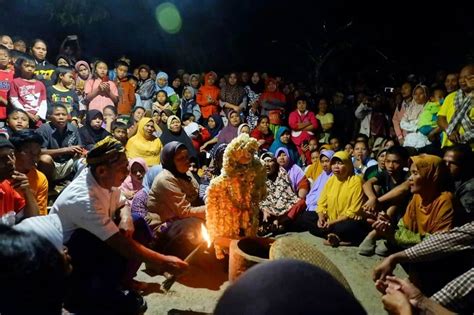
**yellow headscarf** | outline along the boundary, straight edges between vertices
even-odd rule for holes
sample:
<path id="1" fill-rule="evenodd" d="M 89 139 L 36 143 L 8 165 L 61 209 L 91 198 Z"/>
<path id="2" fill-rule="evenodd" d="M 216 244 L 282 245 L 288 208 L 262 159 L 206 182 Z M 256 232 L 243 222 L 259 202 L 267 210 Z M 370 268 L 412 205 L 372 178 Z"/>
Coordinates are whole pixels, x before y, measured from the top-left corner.
<path id="1" fill-rule="evenodd" d="M 144 117 L 138 123 L 137 134 L 128 140 L 126 148 L 127 157 L 130 159 L 139 157 L 144 159 L 148 167 L 160 164 L 160 155 L 162 147 L 162 144 L 159 138 L 153 137 L 153 139 L 147 139 L 145 136 L 144 126 L 150 122 L 154 122 L 152 118 Z M 155 130 L 159 130 L 159 127 L 154 123 Z"/>
<path id="2" fill-rule="evenodd" d="M 346 151 L 339 151 L 335 153 L 331 159 L 331 163 L 333 159 L 337 158 L 341 160 L 349 171 L 348 176 L 349 174 L 349 176 L 354 174 L 354 169 L 351 157 Z"/>

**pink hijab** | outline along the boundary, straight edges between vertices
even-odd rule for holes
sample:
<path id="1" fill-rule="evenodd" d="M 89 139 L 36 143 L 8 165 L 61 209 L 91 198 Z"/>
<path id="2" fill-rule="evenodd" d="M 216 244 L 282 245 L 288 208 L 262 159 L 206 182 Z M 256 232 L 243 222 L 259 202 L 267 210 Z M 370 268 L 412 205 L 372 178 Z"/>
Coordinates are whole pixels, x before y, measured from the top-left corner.
<path id="1" fill-rule="evenodd" d="M 137 191 L 143 188 L 142 181 L 139 181 L 134 178 L 130 175 L 124 180 L 119 190 L 126 191 Z M 129 160 L 129 165 L 130 171 L 131 171 L 133 164 L 137 163 L 141 165 L 146 173 L 148 170 L 148 168 L 144 159 L 142 158 L 134 158 Z"/>

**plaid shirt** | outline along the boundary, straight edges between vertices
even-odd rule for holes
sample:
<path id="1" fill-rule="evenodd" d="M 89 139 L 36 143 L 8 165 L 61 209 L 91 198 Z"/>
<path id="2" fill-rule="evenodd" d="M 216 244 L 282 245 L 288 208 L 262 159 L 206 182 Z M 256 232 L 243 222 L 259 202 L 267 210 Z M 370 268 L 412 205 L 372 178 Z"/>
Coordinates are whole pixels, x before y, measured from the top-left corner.
<path id="1" fill-rule="evenodd" d="M 404 251 L 410 262 L 414 262 L 432 260 L 454 253 L 466 250 L 474 250 L 474 222 L 470 222 L 460 227 L 444 232 L 434 234 L 422 242 Z M 466 308 L 473 307 L 474 295 L 474 267 L 453 280 L 430 298 L 452 310 L 465 310 Z"/>

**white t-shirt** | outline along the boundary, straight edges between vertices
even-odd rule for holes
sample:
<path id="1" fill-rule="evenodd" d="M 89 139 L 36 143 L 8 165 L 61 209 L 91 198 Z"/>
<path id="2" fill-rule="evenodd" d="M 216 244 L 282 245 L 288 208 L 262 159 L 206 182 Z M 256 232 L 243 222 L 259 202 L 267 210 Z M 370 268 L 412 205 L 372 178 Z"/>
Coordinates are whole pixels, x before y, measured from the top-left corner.
<path id="1" fill-rule="evenodd" d="M 28 233 L 36 233 L 44 237 L 50 241 L 58 250 L 58 251 L 62 252 L 63 248 L 63 232 L 61 222 L 57 214 L 51 214 L 43 216 L 36 216 L 28 218 L 22 221 L 18 224 L 13 227 L 14 229 Z"/>
<path id="2" fill-rule="evenodd" d="M 75 230 L 81 228 L 88 231 L 104 241 L 119 231 L 117 225 L 112 221 L 115 211 L 125 204 L 126 198 L 121 193 L 119 189 L 114 187 L 110 190 L 101 187 L 92 175 L 89 168 L 85 168 L 63 191 L 52 206 L 51 213 L 57 213 L 62 223 L 65 244 L 68 241 Z"/>

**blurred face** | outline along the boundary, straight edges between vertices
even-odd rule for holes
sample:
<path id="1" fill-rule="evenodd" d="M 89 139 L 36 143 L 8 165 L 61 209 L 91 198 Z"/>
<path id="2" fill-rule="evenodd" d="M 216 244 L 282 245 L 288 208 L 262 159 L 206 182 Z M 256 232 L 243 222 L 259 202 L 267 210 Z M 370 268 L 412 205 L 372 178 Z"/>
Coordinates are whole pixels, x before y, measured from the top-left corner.
<path id="1" fill-rule="evenodd" d="M 330 173 L 331 171 L 330 159 L 327 157 L 323 155 L 322 157 L 321 155 L 320 161 L 323 171 L 327 172 L 325 173 Z"/>
<path id="2" fill-rule="evenodd" d="M 133 163 L 129 174 L 137 180 L 142 181 L 143 178 L 145 174 L 145 170 L 141 164 L 137 162 Z"/>
<path id="3" fill-rule="evenodd" d="M 61 82 L 64 87 L 69 88 L 70 88 L 74 81 L 73 75 L 72 72 L 67 72 L 61 76 Z"/>
<path id="4" fill-rule="evenodd" d="M 460 164 L 461 157 L 459 153 L 452 151 L 446 151 L 443 158 L 448 168 L 452 178 L 455 180 L 459 179 L 462 175 L 462 167 Z"/>
<path id="5" fill-rule="evenodd" d="M 68 67 L 69 65 L 69 64 L 66 59 L 62 58 L 59 58 L 57 62 L 57 66 L 60 67 Z"/>
<path id="6" fill-rule="evenodd" d="M 419 193 L 422 189 L 424 182 L 423 184 L 424 181 L 419 172 L 415 164 L 416 163 L 413 163 L 410 168 L 411 176 L 409 177 L 409 181 L 410 189 L 412 193 Z"/>
<path id="7" fill-rule="evenodd" d="M 215 81 L 215 77 L 212 75 L 208 77 L 207 81 L 208 85 L 214 85 Z"/>
<path id="8" fill-rule="evenodd" d="M 321 99 L 318 104 L 319 111 L 322 113 L 326 113 L 327 111 L 328 105 L 326 100 L 325 99 Z"/>
<path id="9" fill-rule="evenodd" d="M 380 168 L 381 169 L 385 169 L 386 152 L 384 152 L 380 154 L 379 155 L 377 159 L 378 165 Z"/>
<path id="10" fill-rule="evenodd" d="M 317 163 L 320 158 L 320 156 L 319 151 L 315 151 L 311 153 L 311 162 L 314 163 L 312 164 Z"/>
<path id="11" fill-rule="evenodd" d="M 175 133 L 177 133 L 181 131 L 181 124 L 179 120 L 177 119 L 173 119 L 171 123 L 170 124 L 170 130 Z"/>
<path id="12" fill-rule="evenodd" d="M 250 128 L 247 126 L 245 126 L 241 128 L 241 133 L 251 134 L 250 133 Z"/>
<path id="13" fill-rule="evenodd" d="M 419 87 L 415 89 L 414 96 L 414 101 L 418 104 L 425 104 L 427 101 L 427 96 L 424 90 L 420 87 Z"/>
<path id="14" fill-rule="evenodd" d="M 188 149 L 180 148 L 176 153 L 173 159 L 176 169 L 179 173 L 185 174 L 189 169 L 190 165 Z"/>
<path id="15" fill-rule="evenodd" d="M 167 95 L 166 97 L 165 93 L 159 92 L 157 95 L 157 99 L 158 103 L 163 104 L 165 104 L 167 101 Z"/>
<path id="16" fill-rule="evenodd" d="M 8 179 L 11 178 L 15 170 L 15 161 L 16 163 L 15 157 L 14 150 L 10 148 L 0 148 L 0 180 Z"/>
<path id="17" fill-rule="evenodd" d="M 10 59 L 10 58 L 7 52 L 3 50 L 0 50 L 0 65 L 3 70 L 9 63 Z"/>
<path id="18" fill-rule="evenodd" d="M 288 132 L 284 132 L 280 137 L 280 141 L 285 144 L 288 144 L 290 140 L 290 133 Z"/>
<path id="19" fill-rule="evenodd" d="M 62 129 L 66 127 L 67 123 L 67 118 L 68 114 L 66 109 L 57 107 L 59 108 L 57 108 L 54 109 L 52 115 L 51 113 L 50 119 L 53 124 L 54 125 L 60 129 Z"/>
<path id="20" fill-rule="evenodd" d="M 111 120 L 113 121 L 117 118 L 115 112 L 112 110 L 108 108 L 106 108 L 105 110 L 104 108 L 103 114 L 104 120 L 107 121 Z"/>
<path id="21" fill-rule="evenodd" d="M 26 61 L 26 60 L 22 62 L 21 67 L 21 77 L 26 79 L 30 79 L 33 78 L 35 69 L 36 67 L 34 63 L 29 61 Z"/>
<path id="22" fill-rule="evenodd" d="M 188 89 L 186 89 L 184 93 L 184 97 L 186 100 L 190 100 L 192 98 L 192 94 L 190 90 Z"/>
<path id="23" fill-rule="evenodd" d="M 24 129 L 28 129 L 29 125 L 29 119 L 27 115 L 23 113 L 19 112 L 14 112 L 8 116 L 8 126 L 14 130 L 15 131 L 23 130 Z"/>
<path id="24" fill-rule="evenodd" d="M 302 113 L 306 111 L 307 106 L 307 102 L 303 100 L 298 100 L 297 103 L 297 107 L 298 111 Z"/>
<path id="25" fill-rule="evenodd" d="M 266 157 L 264 160 L 264 167 L 265 165 L 267 175 L 274 174 L 278 168 L 278 165 L 274 158 L 268 157 Z"/>
<path id="26" fill-rule="evenodd" d="M 90 72 L 88 68 L 85 65 L 81 65 L 79 68 L 79 76 L 83 79 L 87 79 L 89 76 Z"/>
<path id="27" fill-rule="evenodd" d="M 134 79 L 130 78 L 128 81 L 133 87 L 136 91 L 137 88 L 137 81 Z"/>
<path id="28" fill-rule="evenodd" d="M 107 178 L 109 183 L 111 187 L 120 187 L 120 186 L 129 174 L 128 160 L 125 153 L 121 153 L 120 158 L 116 162 L 112 163 L 106 165 L 106 173 L 104 177 Z"/>
<path id="29" fill-rule="evenodd" d="M 446 89 L 447 93 L 450 93 L 458 89 L 458 75 L 456 74 L 448 74 L 446 77 L 444 84 Z"/>
<path id="30" fill-rule="evenodd" d="M 128 138 L 127 131 L 126 129 L 119 128 L 115 128 L 113 131 L 113 137 L 123 143 L 124 142 L 126 142 Z"/>
<path id="31" fill-rule="evenodd" d="M 175 88 L 175 89 L 180 87 L 181 85 L 181 79 L 179 78 L 175 78 L 172 83 L 173 88 Z"/>
<path id="32" fill-rule="evenodd" d="M 407 99 L 411 97 L 412 95 L 412 89 L 410 84 L 408 83 L 404 83 L 401 87 L 401 94 L 404 99 Z"/>
<path id="33" fill-rule="evenodd" d="M 37 143 L 31 142 L 24 145 L 19 149 L 15 151 L 16 163 L 16 169 L 21 172 L 26 173 L 35 167 L 41 153 L 41 145 Z"/>
<path id="34" fill-rule="evenodd" d="M 251 81 L 253 84 L 257 84 L 260 80 L 260 76 L 259 76 L 258 72 L 254 72 L 251 78 Z"/>
<path id="35" fill-rule="evenodd" d="M 39 41 L 35 43 L 35 44 L 32 48 L 32 53 L 35 58 L 39 61 L 41 61 L 45 60 L 47 53 L 47 48 L 44 42 L 40 41 Z"/>
<path id="36" fill-rule="evenodd" d="M 240 116 L 236 113 L 235 112 L 231 114 L 230 119 L 230 124 L 235 127 L 237 127 L 240 123 Z"/>
<path id="37" fill-rule="evenodd" d="M 230 85 L 234 85 L 237 84 L 237 75 L 235 73 L 231 73 L 228 80 Z"/>
<path id="38" fill-rule="evenodd" d="M 275 92 L 277 88 L 277 86 L 275 82 L 274 81 L 270 81 L 267 86 L 268 91 L 271 92 Z"/>
<path id="39" fill-rule="evenodd" d="M 331 163 L 331 169 L 334 175 L 339 179 L 344 179 L 348 177 L 348 175 L 349 171 L 347 167 L 341 160 L 337 158 L 333 158 L 332 162 Z"/>
<path id="40" fill-rule="evenodd" d="M 354 148 L 354 157 L 355 157 L 362 160 L 368 157 L 368 150 L 366 145 L 362 142 L 357 142 Z"/>
<path id="41" fill-rule="evenodd" d="M 166 78 L 165 77 L 161 77 L 157 79 L 158 83 L 159 86 L 162 87 L 166 86 L 167 84 L 168 83 Z"/>
<path id="42" fill-rule="evenodd" d="M 441 104 L 443 99 L 444 99 L 445 95 L 444 91 L 439 89 L 438 89 L 433 92 L 433 101 L 437 102 Z"/>
<path id="43" fill-rule="evenodd" d="M 333 98 L 333 101 L 335 105 L 339 105 L 342 104 L 342 103 L 344 99 L 344 95 L 341 93 L 336 93 Z"/>
<path id="44" fill-rule="evenodd" d="M 26 43 L 24 41 L 20 40 L 14 43 L 14 49 L 20 51 L 24 53 L 26 53 Z"/>
<path id="45" fill-rule="evenodd" d="M 384 147 L 386 149 L 390 148 L 391 147 L 395 146 L 395 144 L 393 140 L 388 140 L 390 141 L 387 141 Z"/>
<path id="46" fill-rule="evenodd" d="M 153 133 L 155 132 L 154 122 L 153 121 L 149 121 L 143 128 L 144 128 L 144 132 L 146 137 L 149 138 L 153 137 Z"/>
<path id="47" fill-rule="evenodd" d="M 149 78 L 150 74 L 146 68 L 141 68 L 139 71 L 139 77 L 141 80 L 145 80 Z"/>
<path id="48" fill-rule="evenodd" d="M 260 123 L 259 125 L 259 129 L 262 131 L 268 131 L 269 123 L 268 119 L 267 118 L 263 118 Z"/>
<path id="49" fill-rule="evenodd" d="M 216 123 L 214 119 L 211 116 L 208 120 L 208 126 L 211 130 L 212 129 L 216 127 Z"/>
<path id="50" fill-rule="evenodd" d="M 183 74 L 183 82 L 184 84 L 188 84 L 189 83 L 189 79 L 190 75 L 188 73 L 184 73 L 186 74 Z"/>
<path id="51" fill-rule="evenodd" d="M 330 145 L 331 145 L 333 151 L 337 151 L 338 150 L 340 145 L 339 141 L 340 140 L 336 138 L 332 138 L 330 141 Z"/>
<path id="52" fill-rule="evenodd" d="M 120 65 L 120 66 L 116 68 L 117 77 L 120 79 L 124 79 L 127 75 L 128 71 L 128 67 L 123 65 Z"/>
<path id="53" fill-rule="evenodd" d="M 156 111 L 154 112 L 153 113 L 153 117 L 152 115 L 153 121 L 157 124 L 161 123 L 160 122 L 160 113 Z"/>
<path id="54" fill-rule="evenodd" d="M 150 78 L 154 80 L 155 80 L 157 75 L 155 71 L 152 69 L 150 71 Z"/>
<path id="55" fill-rule="evenodd" d="M 401 159 L 397 154 L 387 154 L 385 158 L 385 168 L 387 172 L 391 177 L 395 174 L 396 174 L 402 170 L 403 166 L 402 166 L 404 162 Z"/>
<path id="56" fill-rule="evenodd" d="M 144 114 L 145 114 L 145 110 L 141 108 L 137 108 L 139 109 L 136 109 L 133 115 L 134 120 L 137 122 L 142 118 L 143 118 Z"/>
<path id="57" fill-rule="evenodd" d="M 161 119 L 162 123 L 166 124 L 168 119 L 168 115 L 167 117 L 166 113 L 162 112 L 161 115 Z"/>
<path id="58" fill-rule="evenodd" d="M 107 65 L 105 63 L 101 62 L 96 65 L 96 73 L 99 78 L 103 78 L 107 75 L 108 69 Z"/>
<path id="59" fill-rule="evenodd" d="M 92 119 L 90 124 L 92 129 L 99 130 L 101 128 L 103 121 L 102 119 L 99 115 L 97 116 L 93 119 Z"/>
<path id="60" fill-rule="evenodd" d="M 277 160 L 277 162 L 279 166 L 285 167 L 289 162 L 289 158 L 286 153 L 282 152 L 278 155 Z"/>
<path id="61" fill-rule="evenodd" d="M 2 37 L 0 43 L 1 44 L 6 47 L 10 50 L 12 50 L 14 47 L 13 42 L 10 36 L 5 35 L 3 36 Z"/>
<path id="62" fill-rule="evenodd" d="M 308 144 L 308 148 L 310 151 L 315 150 L 318 148 L 318 141 L 315 139 L 310 139 Z"/>
<path id="63" fill-rule="evenodd" d="M 459 78 L 459 85 L 462 90 L 464 93 L 468 93 L 472 91 L 472 87 L 469 86 L 467 82 L 467 80 L 468 78 L 473 76 L 474 74 L 474 67 L 472 66 L 465 66 L 461 71 Z"/>
<path id="64" fill-rule="evenodd" d="M 199 86 L 199 81 L 197 77 L 195 76 L 194 75 L 191 79 L 190 83 L 193 88 L 198 88 Z"/>
<path id="65" fill-rule="evenodd" d="M 248 82 L 249 78 L 249 73 L 247 72 L 242 72 L 241 75 L 242 82 Z"/>

